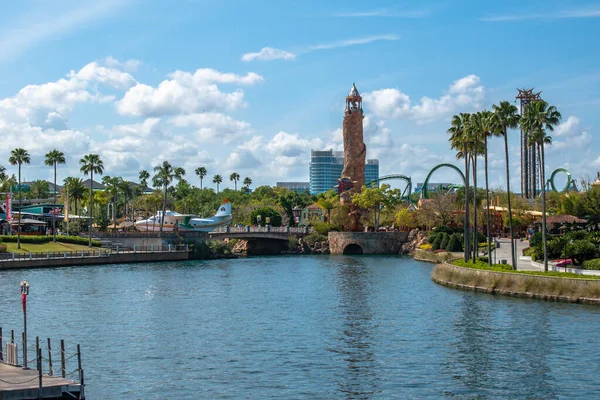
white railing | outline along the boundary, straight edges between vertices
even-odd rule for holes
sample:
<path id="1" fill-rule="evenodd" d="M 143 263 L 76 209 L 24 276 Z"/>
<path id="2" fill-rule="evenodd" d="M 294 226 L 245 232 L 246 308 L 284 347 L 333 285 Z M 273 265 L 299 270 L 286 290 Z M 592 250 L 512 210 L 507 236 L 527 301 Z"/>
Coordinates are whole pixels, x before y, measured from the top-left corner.
<path id="1" fill-rule="evenodd" d="M 255 227 L 247 226 L 240 227 L 236 226 L 217 227 L 212 233 L 224 234 L 227 233 L 235 234 L 254 233 L 271 233 L 294 234 L 304 234 L 312 232 L 312 228 L 302 227 L 290 227 L 254 226 Z"/>

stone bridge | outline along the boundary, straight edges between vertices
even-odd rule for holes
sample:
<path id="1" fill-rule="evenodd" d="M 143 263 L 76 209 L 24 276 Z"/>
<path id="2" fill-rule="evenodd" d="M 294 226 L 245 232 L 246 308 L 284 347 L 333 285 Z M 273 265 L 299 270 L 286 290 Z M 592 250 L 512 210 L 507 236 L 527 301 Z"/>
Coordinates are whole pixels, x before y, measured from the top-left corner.
<path id="1" fill-rule="evenodd" d="M 328 238 L 331 254 L 399 254 L 403 245 L 407 240 L 408 236 L 408 232 L 329 232 Z"/>

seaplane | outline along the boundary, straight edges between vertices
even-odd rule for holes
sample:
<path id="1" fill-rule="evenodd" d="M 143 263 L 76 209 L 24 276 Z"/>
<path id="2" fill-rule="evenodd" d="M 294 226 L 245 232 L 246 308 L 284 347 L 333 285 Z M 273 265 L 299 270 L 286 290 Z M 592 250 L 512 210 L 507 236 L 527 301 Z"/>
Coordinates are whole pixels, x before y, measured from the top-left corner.
<path id="1" fill-rule="evenodd" d="M 209 232 L 219 227 L 230 224 L 232 220 L 231 207 L 230 200 L 224 199 L 217 212 L 213 217 L 205 218 L 201 218 L 195 215 L 183 214 L 168 210 L 166 211 L 163 226 L 163 232 L 182 231 L 198 231 Z M 160 231 L 160 227 L 162 216 L 162 211 L 158 211 L 156 215 L 145 220 L 135 221 L 135 228 L 140 231 Z"/>

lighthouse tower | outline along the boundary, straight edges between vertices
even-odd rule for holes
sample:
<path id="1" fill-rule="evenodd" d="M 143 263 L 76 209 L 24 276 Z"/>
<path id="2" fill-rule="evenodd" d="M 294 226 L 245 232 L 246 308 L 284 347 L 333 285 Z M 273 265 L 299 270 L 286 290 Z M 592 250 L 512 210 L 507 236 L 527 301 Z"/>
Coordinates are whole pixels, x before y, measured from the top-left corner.
<path id="1" fill-rule="evenodd" d="M 350 197 L 352 193 L 360 192 L 365 182 L 364 176 L 366 157 L 366 146 L 363 140 L 363 118 L 362 99 L 354 83 L 353 84 L 349 94 L 346 98 L 346 104 L 343 122 L 344 165 L 341 178 L 349 178 L 353 183 L 352 189 L 342 194 L 341 198 L 342 204 L 350 204 Z"/>

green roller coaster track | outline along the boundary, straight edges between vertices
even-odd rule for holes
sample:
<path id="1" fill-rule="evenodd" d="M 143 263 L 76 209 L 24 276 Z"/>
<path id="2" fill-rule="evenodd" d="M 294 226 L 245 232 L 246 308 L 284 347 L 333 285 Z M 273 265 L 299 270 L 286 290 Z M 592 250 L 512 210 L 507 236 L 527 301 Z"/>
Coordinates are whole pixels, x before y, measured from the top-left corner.
<path id="1" fill-rule="evenodd" d="M 391 174 L 393 175 L 388 175 L 380 177 L 376 180 L 371 181 L 367 185 L 367 187 L 371 187 L 375 186 L 378 187 L 381 181 L 390 180 L 404 180 L 407 184 L 407 185 L 402 194 L 402 198 L 407 198 L 410 205 L 411 199 L 410 197 L 412 192 L 412 182 L 411 178 L 404 175 L 398 174 Z"/>
<path id="2" fill-rule="evenodd" d="M 567 182 L 564 188 L 560 193 L 564 193 L 570 190 L 578 191 L 577 187 L 571 175 L 567 169 L 563 168 L 558 168 L 552 172 L 551 176 L 549 180 L 550 184 L 551 187 L 554 192 L 559 192 L 556 188 L 554 180 L 557 174 L 562 172 L 566 174 L 567 178 Z"/>
<path id="3" fill-rule="evenodd" d="M 422 198 L 427 199 L 429 198 L 428 183 L 431 176 L 434 172 L 441 168 L 449 168 L 454 170 L 458 173 L 461 178 L 463 183 L 463 188 L 466 183 L 466 180 L 464 175 L 460 169 L 454 165 L 445 163 L 434 166 L 428 174 L 423 184 L 422 194 Z"/>

